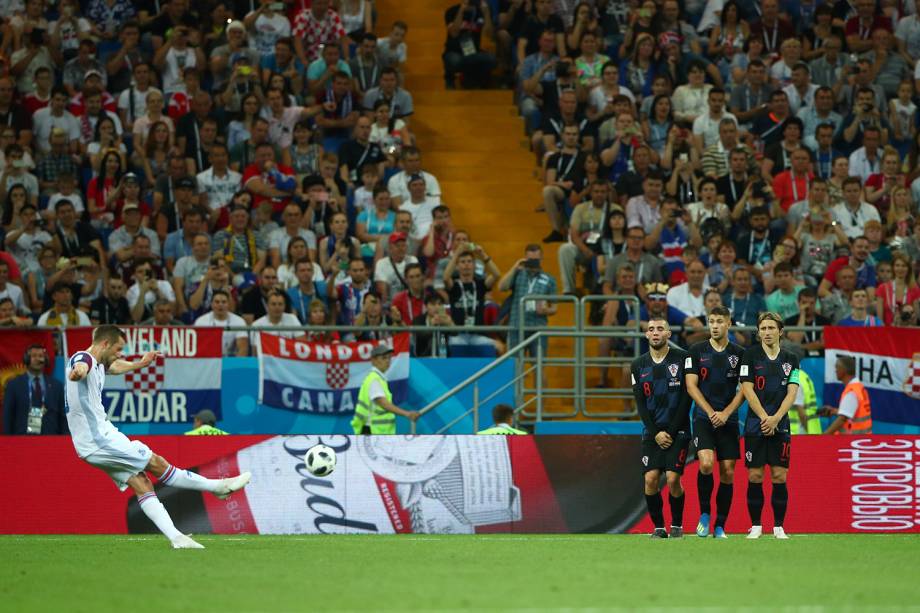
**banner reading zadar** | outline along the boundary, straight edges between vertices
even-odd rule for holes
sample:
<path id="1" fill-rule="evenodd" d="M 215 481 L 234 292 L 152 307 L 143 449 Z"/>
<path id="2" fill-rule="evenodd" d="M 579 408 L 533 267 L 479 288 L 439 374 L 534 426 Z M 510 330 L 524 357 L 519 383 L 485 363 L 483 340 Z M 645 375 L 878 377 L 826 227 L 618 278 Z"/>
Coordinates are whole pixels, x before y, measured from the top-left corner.
<path id="1" fill-rule="evenodd" d="M 395 350 L 390 368 L 386 374 L 394 403 L 403 402 L 407 396 L 409 371 L 409 333 L 401 333 L 388 340 L 331 344 L 296 341 L 267 333 L 261 333 L 260 380 L 259 403 L 287 410 L 338 415 L 354 412 L 360 387 L 371 367 L 370 356 L 372 349 L 379 344 L 388 344 Z"/>
<path id="2" fill-rule="evenodd" d="M 201 409 L 210 409 L 221 419 L 221 384 L 222 330 L 217 328 L 174 327 L 122 327 L 128 339 L 122 353 L 129 359 L 136 359 L 148 351 L 158 351 L 163 355 L 145 368 L 120 375 L 107 375 L 103 397 L 111 422 L 135 423 L 179 423 L 191 421 L 191 416 Z M 70 328 L 65 331 L 65 356 L 91 346 L 92 328 Z"/>
<path id="3" fill-rule="evenodd" d="M 914 328 L 887 327 L 879 328 L 827 327 L 825 331 L 825 403 L 837 407 L 843 386 L 836 378 L 835 367 L 837 355 L 848 355 L 856 359 L 856 376 L 865 386 L 869 394 L 873 419 L 891 423 L 920 425 L 920 329 Z"/>

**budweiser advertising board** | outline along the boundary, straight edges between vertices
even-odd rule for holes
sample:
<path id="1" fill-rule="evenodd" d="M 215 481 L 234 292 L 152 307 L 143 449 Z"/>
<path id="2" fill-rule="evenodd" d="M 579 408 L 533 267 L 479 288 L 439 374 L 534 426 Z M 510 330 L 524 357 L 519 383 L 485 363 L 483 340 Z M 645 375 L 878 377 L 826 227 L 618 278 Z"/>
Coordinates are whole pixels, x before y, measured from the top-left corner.
<path id="1" fill-rule="evenodd" d="M 557 436 L 414 436 L 143 437 L 144 442 L 178 466 L 190 467 L 207 476 L 220 477 L 249 469 L 254 475 L 250 487 L 225 501 L 195 492 L 158 486 L 159 495 L 182 531 L 197 533 L 488 533 L 643 532 L 650 529 L 642 493 L 638 436 Z M 791 504 L 785 526 L 791 532 L 920 532 L 920 437 L 895 436 L 847 437 L 804 436 L 794 439 L 789 484 Z M 7 465 L 33 467 L 5 475 L 6 487 L 0 489 L 0 530 L 4 533 L 138 533 L 154 531 L 132 497 L 117 491 L 107 476 L 77 460 L 68 437 L 6 437 L 0 440 L 0 455 Z M 322 441 L 338 453 L 337 471 L 327 478 L 315 478 L 305 471 L 302 458 L 307 448 Z M 729 532 L 743 532 L 747 527 L 744 469 L 738 469 L 734 504 L 728 524 Z M 687 496 L 686 526 L 696 522 L 696 462 L 690 463 L 684 479 Z M 45 485 L 63 472 L 70 476 L 69 511 L 57 504 L 56 492 Z M 768 504 L 764 524 L 771 524 Z"/>

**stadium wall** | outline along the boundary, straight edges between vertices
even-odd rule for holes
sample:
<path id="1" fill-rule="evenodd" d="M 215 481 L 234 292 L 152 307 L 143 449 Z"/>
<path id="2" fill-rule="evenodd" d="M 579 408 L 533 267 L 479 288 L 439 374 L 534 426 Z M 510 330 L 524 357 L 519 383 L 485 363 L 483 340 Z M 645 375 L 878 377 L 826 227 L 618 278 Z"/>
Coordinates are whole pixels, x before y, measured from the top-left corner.
<path id="1" fill-rule="evenodd" d="M 642 493 L 638 436 L 488 436 L 359 437 L 335 436 L 239 436 L 215 437 L 145 436 L 142 440 L 177 466 L 190 467 L 211 478 L 252 470 L 252 485 L 225 501 L 195 492 L 158 487 L 160 497 L 183 531 L 194 533 L 356 533 L 539 533 L 644 532 L 650 529 Z M 790 533 L 881 533 L 920 532 L 920 436 L 807 436 L 794 439 L 789 485 L 791 503 L 785 525 Z M 106 475 L 78 460 L 68 437 L 4 437 L 0 439 L 0 459 L 6 467 L 0 489 L 0 534 L 96 533 L 121 534 L 154 531 L 130 494 L 119 492 Z M 308 447 L 321 442 L 337 449 L 337 470 L 326 479 L 309 476 L 301 460 Z M 734 505 L 727 526 L 730 533 L 747 530 L 744 470 L 737 470 Z M 696 462 L 689 463 L 684 479 L 687 495 L 686 526 L 696 520 Z M 768 504 L 763 524 L 772 525 Z M 64 493 L 69 504 L 59 504 Z"/>

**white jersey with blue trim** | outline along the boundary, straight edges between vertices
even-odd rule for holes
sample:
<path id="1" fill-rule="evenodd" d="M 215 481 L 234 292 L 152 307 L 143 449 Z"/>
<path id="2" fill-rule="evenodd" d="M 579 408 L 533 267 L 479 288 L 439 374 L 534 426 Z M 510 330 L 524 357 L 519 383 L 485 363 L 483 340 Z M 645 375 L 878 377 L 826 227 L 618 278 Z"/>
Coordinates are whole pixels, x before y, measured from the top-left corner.
<path id="1" fill-rule="evenodd" d="M 79 457 L 83 458 L 105 446 L 108 438 L 119 431 L 107 418 L 102 396 L 106 375 L 104 366 L 100 363 L 87 351 L 80 351 L 71 356 L 65 368 L 65 410 L 74 446 Z M 71 381 L 69 376 L 71 371 L 78 363 L 85 363 L 89 369 L 85 377 L 79 381 Z"/>

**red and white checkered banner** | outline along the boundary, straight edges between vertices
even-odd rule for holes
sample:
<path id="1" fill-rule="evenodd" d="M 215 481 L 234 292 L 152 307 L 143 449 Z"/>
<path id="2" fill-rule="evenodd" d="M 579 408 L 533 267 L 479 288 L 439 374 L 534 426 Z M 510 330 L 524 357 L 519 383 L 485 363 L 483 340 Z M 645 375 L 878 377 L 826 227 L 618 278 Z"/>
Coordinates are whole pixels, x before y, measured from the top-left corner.
<path id="1" fill-rule="evenodd" d="M 394 356 L 390 368 L 386 375 L 395 404 L 406 399 L 409 373 L 409 333 L 396 334 L 391 340 L 329 344 L 296 341 L 268 333 L 261 333 L 260 376 L 260 403 L 279 408 L 316 413 L 349 414 L 354 411 L 360 386 L 370 369 L 370 353 L 376 345 L 384 343 L 393 346 Z"/>
<path id="2" fill-rule="evenodd" d="M 134 361 L 148 351 L 159 351 L 162 355 L 146 367 L 120 375 L 108 375 L 103 399 L 111 421 L 126 423 L 176 423 L 189 422 L 193 414 L 202 409 L 210 409 L 221 419 L 221 388 L 222 330 L 217 328 L 173 327 L 124 327 L 127 341 L 123 352 L 127 359 Z M 90 347 L 92 336 L 92 328 L 70 328 L 65 331 L 65 356 Z"/>
<path id="3" fill-rule="evenodd" d="M 920 329 L 895 327 L 873 328 L 831 327 L 825 329 L 825 403 L 837 406 L 843 387 L 836 379 L 835 368 L 836 357 L 846 354 L 855 358 L 857 369 L 856 376 L 865 386 L 869 394 L 873 420 L 899 424 L 920 425 Z"/>

